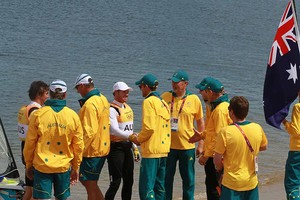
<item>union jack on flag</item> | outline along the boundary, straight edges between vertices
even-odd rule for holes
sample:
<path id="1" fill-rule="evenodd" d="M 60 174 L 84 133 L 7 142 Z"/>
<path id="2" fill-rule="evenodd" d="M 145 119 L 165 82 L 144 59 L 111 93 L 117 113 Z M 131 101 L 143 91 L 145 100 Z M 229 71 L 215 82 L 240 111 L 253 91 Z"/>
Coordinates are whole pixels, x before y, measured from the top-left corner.
<path id="1" fill-rule="evenodd" d="M 289 0 L 288 4 L 284 12 L 279 24 L 271 49 L 265 78 L 263 95 L 264 111 L 266 122 L 272 126 L 280 129 L 280 125 L 287 115 L 291 104 L 296 98 L 300 89 L 300 82 L 298 78 L 300 75 L 299 33 L 296 18 L 293 0 Z"/>
<path id="2" fill-rule="evenodd" d="M 289 40 L 297 43 L 296 36 L 293 32 L 293 31 L 295 27 L 294 23 L 295 19 L 294 18 L 294 14 L 292 8 L 292 2 L 290 1 L 287 6 L 281 19 L 280 22 L 277 32 L 275 36 L 273 44 L 271 48 L 268 65 L 273 66 L 273 65 L 276 61 L 277 54 L 279 49 L 280 56 L 282 56 L 289 52 L 291 50 L 289 45 L 287 41 Z"/>

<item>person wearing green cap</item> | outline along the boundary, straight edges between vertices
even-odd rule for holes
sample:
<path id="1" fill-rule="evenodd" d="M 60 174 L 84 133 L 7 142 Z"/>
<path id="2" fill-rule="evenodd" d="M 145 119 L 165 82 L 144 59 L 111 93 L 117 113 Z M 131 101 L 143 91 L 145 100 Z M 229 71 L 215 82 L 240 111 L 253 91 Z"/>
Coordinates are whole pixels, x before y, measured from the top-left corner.
<path id="1" fill-rule="evenodd" d="M 199 90 L 199 94 L 200 94 L 202 98 L 205 103 L 205 127 L 207 127 L 208 120 L 210 116 L 211 111 L 211 107 L 209 102 L 208 99 L 207 94 L 205 90 Z M 198 143 L 198 145 L 196 151 L 197 158 L 201 157 L 200 156 L 204 154 L 204 140 L 200 140 Z M 197 84 L 195 87 L 197 88 Z"/>
<path id="2" fill-rule="evenodd" d="M 172 90 L 162 94 L 162 98 L 167 102 L 170 108 L 171 124 L 171 147 L 169 155 L 168 153 L 166 176 L 165 184 L 166 190 L 166 199 L 171 200 L 172 198 L 174 177 L 176 170 L 177 161 L 179 161 L 179 171 L 182 178 L 182 184 L 183 192 L 182 197 L 184 200 L 189 199 L 189 200 L 194 199 L 195 181 L 195 144 L 190 142 L 190 139 L 196 137 L 194 136 L 199 134 L 194 132 L 194 123 L 196 122 L 198 131 L 201 132 L 204 130 L 204 123 L 202 105 L 198 96 L 188 91 L 187 88 L 189 81 L 188 75 L 184 70 L 179 70 L 175 72 L 170 80 L 172 80 Z M 196 138 L 200 138 L 200 135 Z"/>
<path id="3" fill-rule="evenodd" d="M 170 112 L 167 104 L 156 91 L 158 84 L 157 78 L 151 74 L 147 74 L 135 83 L 140 89 L 144 98 L 142 109 L 142 128 L 139 134 L 133 134 L 129 136 L 129 140 L 141 146 L 141 157 L 142 157 L 140 169 L 139 186 L 139 195 L 141 200 L 152 199 L 161 200 L 165 200 L 165 178 L 166 162 L 167 156 L 170 150 L 171 135 L 170 122 Z"/>
<path id="4" fill-rule="evenodd" d="M 229 104 L 229 100 L 228 96 L 224 91 L 224 87 L 222 83 L 218 80 L 214 78 L 210 77 L 205 77 L 196 87 L 205 94 L 210 105 L 210 114 L 204 133 L 205 137 L 204 144 L 204 154 L 200 156 L 199 160 L 198 162 L 202 165 L 204 165 L 206 176 L 205 182 L 206 186 L 207 200 L 218 200 L 220 197 L 220 192 L 219 175 L 216 170 L 213 161 L 213 155 L 214 155 L 216 139 L 217 135 L 222 128 L 232 123 L 232 121 L 229 116 L 228 108 Z"/>

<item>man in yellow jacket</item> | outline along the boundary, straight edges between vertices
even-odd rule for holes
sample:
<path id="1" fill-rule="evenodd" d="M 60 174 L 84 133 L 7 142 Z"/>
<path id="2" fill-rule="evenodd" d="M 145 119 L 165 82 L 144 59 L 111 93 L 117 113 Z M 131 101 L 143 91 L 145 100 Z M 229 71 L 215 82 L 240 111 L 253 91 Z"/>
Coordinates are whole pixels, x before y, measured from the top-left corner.
<path id="1" fill-rule="evenodd" d="M 83 130 L 83 134 L 84 144 L 85 148 L 83 154 L 83 159 L 82 163 L 80 167 L 80 180 L 86 189 L 89 200 L 95 200 L 104 199 L 103 195 L 97 183 L 106 158 L 110 150 L 110 132 L 109 134 L 110 124 L 109 118 L 110 110 L 109 112 L 110 105 L 105 96 L 101 94 L 99 90 L 94 87 L 94 83 L 92 78 L 87 74 L 82 74 L 77 77 L 75 84 L 77 91 L 83 98 L 79 100 L 81 108 L 79 112 L 79 116 L 82 124 Z"/>
<path id="2" fill-rule="evenodd" d="M 151 74 L 147 74 L 135 83 L 140 89 L 144 98 L 142 109 L 142 131 L 137 135 L 133 134 L 128 138 L 135 143 L 141 145 L 141 150 L 142 158 L 140 170 L 139 185 L 139 195 L 141 200 L 152 199 L 161 200 L 165 200 L 165 187 L 164 187 L 167 156 L 170 150 L 171 135 L 170 122 L 170 112 L 167 104 L 159 95 L 156 91 L 158 84 L 157 78 Z"/>
<path id="3" fill-rule="evenodd" d="M 50 99 L 45 102 L 45 106 L 39 109 L 32 114 L 23 152 L 26 164 L 26 174 L 31 180 L 34 176 L 33 193 L 33 198 L 38 199 L 50 199 L 52 196 L 52 185 L 54 185 L 54 195 L 56 199 L 63 200 L 70 196 L 70 183 L 73 184 L 77 182 L 79 177 L 79 167 L 82 160 L 82 154 L 84 146 L 83 141 L 83 132 L 79 117 L 76 112 L 67 107 L 65 98 L 66 96 L 67 87 L 64 81 L 57 80 L 50 83 Z"/>
<path id="4" fill-rule="evenodd" d="M 42 81 L 33 81 L 30 86 L 29 90 L 28 91 L 28 95 L 31 101 L 28 105 L 25 105 L 20 108 L 18 114 L 18 130 L 19 138 L 21 141 L 21 151 L 23 152 L 23 151 L 25 144 L 25 140 L 28 130 L 29 123 L 31 114 L 43 106 L 45 102 L 49 97 L 49 85 Z M 25 174 L 25 192 L 22 199 L 25 200 L 29 200 L 32 198 L 33 184 L 33 180 L 30 180 Z M 24 159 L 23 153 L 22 154 L 22 163 L 26 166 L 25 160 Z"/>
<path id="5" fill-rule="evenodd" d="M 222 83 L 218 80 L 212 77 L 205 77 L 203 81 L 195 87 L 206 93 L 206 97 L 210 105 L 210 111 L 209 118 L 206 125 L 204 133 L 205 137 L 204 144 L 204 153 L 200 157 L 198 162 L 204 166 L 206 177 L 205 181 L 207 198 L 209 200 L 219 200 L 220 196 L 219 191 L 220 191 L 218 174 L 216 171 L 213 161 L 213 157 L 216 146 L 216 138 L 222 128 L 232 123 L 232 120 L 230 119 L 228 110 L 229 102 L 228 94 L 225 93 L 224 87 Z"/>
<path id="6" fill-rule="evenodd" d="M 300 194 L 299 190 L 300 184 L 300 162 L 299 164 L 300 156 L 300 135 L 299 137 L 300 129 L 300 96 L 300 92 L 299 90 L 298 95 L 299 102 L 295 103 L 292 110 L 291 116 L 291 120 L 289 121 L 285 119 L 282 122 L 285 128 L 285 129 L 289 135 L 290 140 L 289 147 L 288 157 L 286 161 L 285 170 L 285 174 L 284 183 L 287 199 L 299 199 Z"/>

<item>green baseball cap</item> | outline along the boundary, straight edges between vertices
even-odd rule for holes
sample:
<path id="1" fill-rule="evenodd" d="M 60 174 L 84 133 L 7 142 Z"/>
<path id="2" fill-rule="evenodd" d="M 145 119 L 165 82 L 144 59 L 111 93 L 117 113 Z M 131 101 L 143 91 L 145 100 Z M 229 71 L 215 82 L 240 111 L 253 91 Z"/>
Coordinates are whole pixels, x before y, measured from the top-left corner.
<path id="1" fill-rule="evenodd" d="M 147 74 L 143 76 L 140 80 L 135 82 L 135 85 L 139 85 L 143 84 L 147 85 L 151 87 L 156 85 L 157 83 L 158 85 L 158 81 L 156 77 L 152 74 Z"/>
<path id="2" fill-rule="evenodd" d="M 178 83 L 176 82 L 184 81 L 188 81 L 189 79 L 188 74 L 183 70 L 177 70 L 170 79 L 167 80 L 173 80 L 171 81 Z"/>
<path id="3" fill-rule="evenodd" d="M 210 89 L 211 90 L 214 92 L 218 93 L 222 91 L 224 88 L 223 84 L 218 80 L 214 78 L 210 77 L 207 77 L 203 79 L 200 83 L 195 86 L 197 89 L 202 90 Z"/>

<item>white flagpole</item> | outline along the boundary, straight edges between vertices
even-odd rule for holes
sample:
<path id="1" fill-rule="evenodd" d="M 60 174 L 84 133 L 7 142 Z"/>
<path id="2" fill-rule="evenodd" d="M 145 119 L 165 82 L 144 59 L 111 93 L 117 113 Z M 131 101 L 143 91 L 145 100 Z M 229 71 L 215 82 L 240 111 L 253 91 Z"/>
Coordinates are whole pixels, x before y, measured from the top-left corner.
<path id="1" fill-rule="evenodd" d="M 295 31 L 298 48 L 299 52 L 300 55 L 300 39 L 299 34 L 298 23 L 296 11 L 295 6 L 295 1 L 293 0 L 291 0 L 291 4 L 294 17 Z"/>

